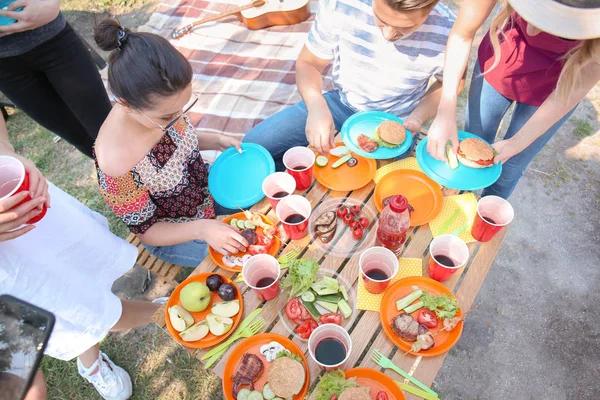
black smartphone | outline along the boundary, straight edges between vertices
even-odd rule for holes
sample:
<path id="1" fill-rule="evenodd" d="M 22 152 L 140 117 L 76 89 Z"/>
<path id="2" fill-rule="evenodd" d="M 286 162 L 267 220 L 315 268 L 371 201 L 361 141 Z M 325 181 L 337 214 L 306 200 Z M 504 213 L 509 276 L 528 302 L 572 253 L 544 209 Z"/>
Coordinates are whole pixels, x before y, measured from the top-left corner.
<path id="1" fill-rule="evenodd" d="M 0 295 L 0 400 L 19 400 L 24 398 L 30 386 L 41 361 L 46 346 L 55 322 L 55 318 L 53 314 L 45 310 L 9 295 Z"/>

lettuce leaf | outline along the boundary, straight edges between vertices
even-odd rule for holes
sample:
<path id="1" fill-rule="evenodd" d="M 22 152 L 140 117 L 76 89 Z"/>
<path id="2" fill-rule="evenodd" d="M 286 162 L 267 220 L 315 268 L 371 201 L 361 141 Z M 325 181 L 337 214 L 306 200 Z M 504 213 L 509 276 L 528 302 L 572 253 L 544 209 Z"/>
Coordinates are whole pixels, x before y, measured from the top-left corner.
<path id="1" fill-rule="evenodd" d="M 459 306 L 457 300 L 453 297 L 447 294 L 435 295 L 431 295 L 426 292 L 424 292 L 420 298 L 420 300 L 423 304 L 424 307 L 429 309 L 435 312 L 438 318 L 443 319 L 448 319 L 454 317 L 459 310 Z"/>
<path id="2" fill-rule="evenodd" d="M 358 385 L 353 378 L 348 380 L 345 379 L 345 375 L 343 371 L 338 369 L 327 373 L 320 377 L 319 382 L 315 388 L 311 396 L 311 399 L 320 400 L 329 400 L 334 394 L 339 397 L 343 391 L 349 388 L 357 387 Z"/>
<path id="3" fill-rule="evenodd" d="M 290 288 L 290 298 L 294 297 L 299 294 L 307 291 L 316 279 L 316 274 L 319 268 L 319 264 L 313 259 L 297 259 L 290 263 L 287 275 L 281 279 L 281 287 L 285 289 Z"/>

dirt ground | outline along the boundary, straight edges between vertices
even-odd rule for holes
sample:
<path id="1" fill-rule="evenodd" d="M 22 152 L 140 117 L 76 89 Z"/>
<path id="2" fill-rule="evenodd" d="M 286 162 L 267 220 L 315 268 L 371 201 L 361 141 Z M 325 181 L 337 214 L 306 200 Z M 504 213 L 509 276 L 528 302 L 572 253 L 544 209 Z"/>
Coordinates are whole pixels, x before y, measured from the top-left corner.
<path id="1" fill-rule="evenodd" d="M 598 215 L 600 204 L 600 84 L 578 106 L 574 115 L 532 163 L 511 199 L 517 214 L 505 242 L 477 299 L 482 304 L 469 318 L 460 341 L 450 353 L 433 386 L 444 399 L 593 399 L 600 393 L 600 307 L 600 268 L 600 221 Z M 135 388 L 134 399 L 221 399 L 218 377 L 203 372 L 200 364 L 156 326 L 151 325 L 122 334 L 111 334 L 102 344 L 102 349 L 131 373 Z M 111 217 L 111 229 L 122 236 L 127 232 L 104 206 L 96 191 L 92 163 L 64 143 L 52 144 L 53 135 L 41 129 L 18 111 L 9 121 L 9 129 L 18 149 L 35 161 L 50 179 L 89 206 Z M 76 30 L 91 44 L 94 19 L 109 14 L 117 14 L 124 25 L 133 28 L 145 24 L 155 6 L 152 1 L 69 0 L 63 2 L 63 9 Z M 95 399 L 100 397 L 77 374 L 75 365 L 46 358 L 43 365 L 52 399 Z M 136 267 L 114 284 L 113 290 L 122 298 L 152 299 L 169 293 L 170 288 L 156 283 L 144 270 Z M 466 89 L 460 100 L 459 119 L 464 115 Z"/>

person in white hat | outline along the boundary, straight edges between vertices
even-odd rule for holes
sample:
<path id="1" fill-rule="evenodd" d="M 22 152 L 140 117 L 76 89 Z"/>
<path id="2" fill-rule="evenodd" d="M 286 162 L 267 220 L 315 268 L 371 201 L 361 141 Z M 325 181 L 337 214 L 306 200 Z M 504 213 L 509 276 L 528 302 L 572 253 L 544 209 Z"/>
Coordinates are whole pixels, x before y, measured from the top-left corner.
<path id="1" fill-rule="evenodd" d="M 507 132 L 503 139 L 493 144 L 496 154 L 494 161 L 504 165 L 499 180 L 483 191 L 483 196 L 492 194 L 505 198 L 510 196 L 527 166 L 573 112 L 577 105 L 600 79 L 600 0 L 501 0 L 502 8 L 491 22 L 490 30 L 478 48 L 478 60 L 474 68 L 469 94 L 465 130 L 481 137 L 491 143 L 495 141 L 499 126 L 511 105 L 515 105 Z M 436 118 L 430 129 L 427 150 L 435 158 L 446 161 L 445 145 L 451 140 L 455 153 L 458 148 L 456 120 L 457 88 L 466 68 L 474 36 L 497 4 L 497 0 L 464 0 L 456 22 L 449 37 L 445 60 L 443 91 Z"/>

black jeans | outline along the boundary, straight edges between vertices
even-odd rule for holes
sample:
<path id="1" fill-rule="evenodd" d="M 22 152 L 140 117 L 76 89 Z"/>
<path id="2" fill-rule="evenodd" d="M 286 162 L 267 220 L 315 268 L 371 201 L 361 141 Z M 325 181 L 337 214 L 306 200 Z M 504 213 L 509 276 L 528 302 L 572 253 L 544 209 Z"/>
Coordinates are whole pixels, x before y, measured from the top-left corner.
<path id="1" fill-rule="evenodd" d="M 89 157 L 92 157 L 92 149 L 100 128 L 112 108 L 99 73 L 86 47 L 68 23 L 61 32 L 51 39 L 20 56 L 0 58 L 0 91 L 39 124 L 63 138 Z"/>

